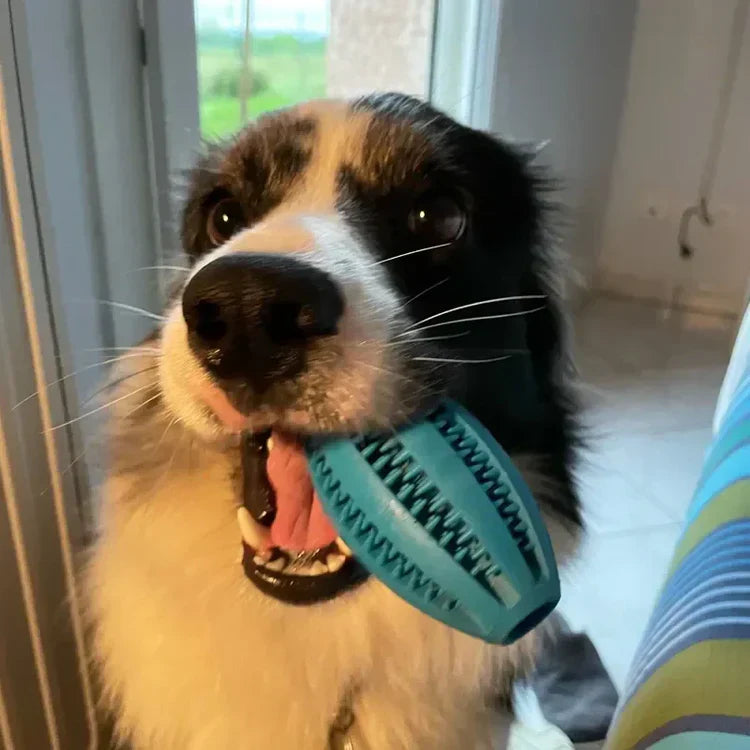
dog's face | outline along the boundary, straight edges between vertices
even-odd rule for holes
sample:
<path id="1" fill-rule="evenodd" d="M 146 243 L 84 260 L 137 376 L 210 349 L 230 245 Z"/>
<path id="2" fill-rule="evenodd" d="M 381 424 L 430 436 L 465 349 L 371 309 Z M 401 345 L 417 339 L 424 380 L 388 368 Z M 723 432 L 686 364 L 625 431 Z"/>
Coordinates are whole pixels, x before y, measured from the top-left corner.
<path id="1" fill-rule="evenodd" d="M 282 599 L 309 602 L 334 597 L 362 575 L 323 513 L 306 472 L 301 441 L 312 435 L 389 429 L 414 417 L 446 393 L 465 403 L 508 449 L 542 454 L 559 481 L 568 482 L 569 419 L 559 386 L 558 325 L 543 278 L 539 185 L 528 170 L 527 158 L 488 136 L 461 126 L 427 106 L 401 95 L 381 95 L 351 103 L 317 102 L 262 117 L 225 146 L 213 148 L 193 174 L 183 220 L 183 243 L 193 267 L 168 310 L 160 341 L 159 385 L 168 413 L 202 439 L 212 441 L 240 434 L 245 492 L 239 518 L 245 544 L 245 572 L 263 591 Z M 560 511 L 575 520 L 572 492 Z"/>

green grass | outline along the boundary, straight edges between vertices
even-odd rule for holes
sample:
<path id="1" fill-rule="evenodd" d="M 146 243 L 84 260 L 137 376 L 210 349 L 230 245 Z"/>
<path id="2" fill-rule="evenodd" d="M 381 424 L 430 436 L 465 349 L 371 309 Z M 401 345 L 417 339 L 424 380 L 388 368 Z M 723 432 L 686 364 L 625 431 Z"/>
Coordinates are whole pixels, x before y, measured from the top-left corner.
<path id="1" fill-rule="evenodd" d="M 267 87 L 248 98 L 248 113 L 251 118 L 266 111 L 293 104 L 308 99 L 324 96 L 326 88 L 325 39 L 298 37 L 288 34 L 254 37 L 251 43 L 251 72 L 259 71 L 267 82 Z M 204 138 L 215 139 L 231 134 L 241 126 L 239 98 L 210 94 L 212 78 L 221 71 L 241 69 L 242 40 L 236 36 L 212 30 L 198 34 L 198 62 L 201 130 Z"/>

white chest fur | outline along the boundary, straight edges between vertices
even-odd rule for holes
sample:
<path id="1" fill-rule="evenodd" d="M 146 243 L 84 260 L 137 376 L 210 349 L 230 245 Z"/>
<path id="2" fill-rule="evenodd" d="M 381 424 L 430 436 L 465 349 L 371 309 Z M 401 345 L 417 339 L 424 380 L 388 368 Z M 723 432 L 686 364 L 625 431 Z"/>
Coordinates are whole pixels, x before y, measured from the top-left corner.
<path id="1" fill-rule="evenodd" d="M 243 576 L 230 465 L 214 453 L 188 466 L 176 468 L 150 488 L 139 492 L 126 480 L 117 477 L 106 484 L 102 534 L 87 568 L 85 581 L 93 630 L 94 654 L 102 679 L 106 702 L 118 718 L 120 730 L 140 750 L 216 750 L 270 748 L 281 750 L 325 750 L 330 726 L 344 701 L 352 695 L 358 750 L 487 747 L 489 711 L 482 703 L 503 666 L 523 658 L 527 643 L 508 649 L 491 647 L 429 619 L 373 581 L 332 602 L 308 607 L 286 606 L 263 595 Z"/>

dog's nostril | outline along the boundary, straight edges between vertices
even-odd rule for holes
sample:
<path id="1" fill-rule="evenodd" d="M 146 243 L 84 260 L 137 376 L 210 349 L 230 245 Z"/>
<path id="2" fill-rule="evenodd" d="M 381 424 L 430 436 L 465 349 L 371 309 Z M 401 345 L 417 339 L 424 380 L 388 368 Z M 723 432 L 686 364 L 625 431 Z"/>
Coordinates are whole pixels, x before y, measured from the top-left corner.
<path id="1" fill-rule="evenodd" d="M 206 300 L 200 300 L 195 307 L 196 318 L 195 331 L 198 336 L 206 342 L 213 343 L 220 341 L 227 334 L 228 328 L 227 324 L 222 318 L 222 313 L 221 308 L 217 303 Z"/>
<path id="2" fill-rule="evenodd" d="M 289 302 L 272 302 L 266 307 L 264 325 L 270 339 L 276 343 L 286 343 L 334 334 L 340 313 L 338 308 L 329 312 L 324 305 L 317 306 L 311 303 Z"/>
<path id="3" fill-rule="evenodd" d="M 297 322 L 301 307 L 299 303 L 289 302 L 272 302 L 265 308 L 265 327 L 270 339 L 277 343 L 282 343 L 303 338 L 303 334 Z"/>

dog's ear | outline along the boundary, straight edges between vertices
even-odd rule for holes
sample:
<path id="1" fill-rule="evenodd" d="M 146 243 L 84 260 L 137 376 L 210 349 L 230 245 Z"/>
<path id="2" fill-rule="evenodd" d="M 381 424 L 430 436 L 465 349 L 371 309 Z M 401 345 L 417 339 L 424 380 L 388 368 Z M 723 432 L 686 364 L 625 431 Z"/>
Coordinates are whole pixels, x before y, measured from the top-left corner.
<path id="1" fill-rule="evenodd" d="M 475 221 L 481 245 L 494 251 L 502 252 L 506 262 L 513 264 L 519 262 L 518 272 L 527 270 L 534 250 L 541 243 L 546 215 L 549 182 L 543 172 L 532 164 L 528 151 L 509 144 L 498 137 L 461 126 L 453 136 L 463 162 L 462 166 L 469 181 L 475 209 Z"/>

